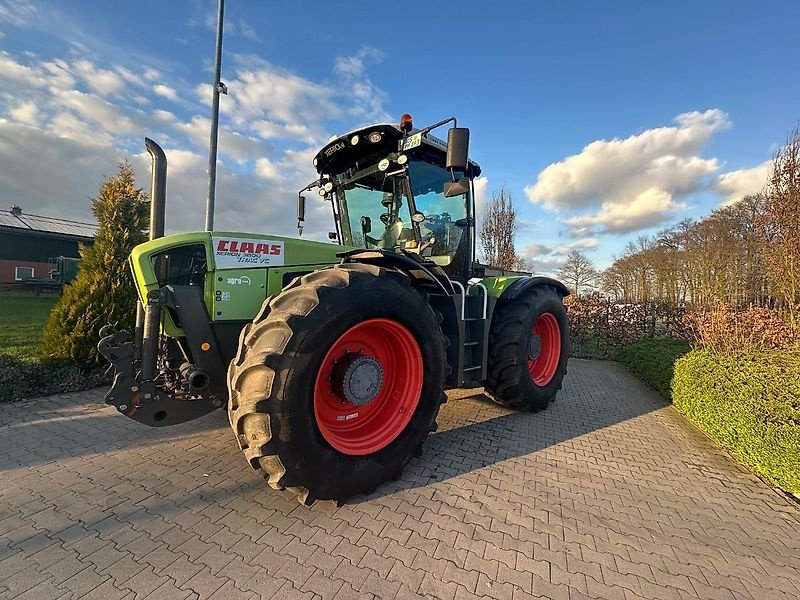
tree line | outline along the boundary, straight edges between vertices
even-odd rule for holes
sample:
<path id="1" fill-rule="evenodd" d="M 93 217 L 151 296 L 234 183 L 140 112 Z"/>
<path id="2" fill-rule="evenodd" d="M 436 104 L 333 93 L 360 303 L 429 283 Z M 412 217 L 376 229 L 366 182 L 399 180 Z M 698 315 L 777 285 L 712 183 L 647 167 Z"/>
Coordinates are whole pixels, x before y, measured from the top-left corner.
<path id="1" fill-rule="evenodd" d="M 721 208 L 698 220 L 685 219 L 652 236 L 642 236 L 628 243 L 622 254 L 601 273 L 582 252 L 573 251 L 558 274 L 576 294 L 598 289 L 613 300 L 624 303 L 660 302 L 701 306 L 725 305 L 736 308 L 759 307 L 776 308 L 788 314 L 790 323 L 797 324 L 800 299 L 800 131 L 795 130 L 773 158 L 764 190 Z"/>

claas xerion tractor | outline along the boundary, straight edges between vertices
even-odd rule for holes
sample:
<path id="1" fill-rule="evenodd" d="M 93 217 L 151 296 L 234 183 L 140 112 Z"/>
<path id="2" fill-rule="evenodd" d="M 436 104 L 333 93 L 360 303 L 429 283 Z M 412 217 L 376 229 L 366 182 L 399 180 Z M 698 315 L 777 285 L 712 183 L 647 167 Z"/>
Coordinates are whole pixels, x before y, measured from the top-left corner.
<path id="1" fill-rule="evenodd" d="M 312 160 L 319 178 L 302 190 L 297 204 L 300 233 L 305 219 L 305 193 L 314 192 L 331 205 L 335 229 L 326 243 L 265 234 L 212 231 L 163 236 L 166 159 L 158 145 L 147 139 L 153 162 L 152 240 L 135 248 L 129 260 L 140 296 L 135 334 L 104 328 L 98 348 L 113 366 L 114 379 L 105 401 L 133 420 L 155 427 L 183 423 L 225 406 L 235 436 L 249 464 L 262 472 L 271 487 L 293 491 L 303 504 L 325 499 L 342 501 L 397 476 L 436 425 L 436 418 L 447 389 L 483 387 L 495 401 L 507 407 L 535 411 L 545 409 L 561 387 L 568 357 L 569 333 L 563 299 L 569 292 L 560 281 L 496 271 L 475 261 L 475 179 L 481 172 L 479 165 L 468 159 L 469 129 L 459 128 L 452 118 L 417 131 L 406 114 L 399 125 L 374 124 L 334 138 Z M 446 143 L 431 135 L 431 130 L 452 122 Z"/>

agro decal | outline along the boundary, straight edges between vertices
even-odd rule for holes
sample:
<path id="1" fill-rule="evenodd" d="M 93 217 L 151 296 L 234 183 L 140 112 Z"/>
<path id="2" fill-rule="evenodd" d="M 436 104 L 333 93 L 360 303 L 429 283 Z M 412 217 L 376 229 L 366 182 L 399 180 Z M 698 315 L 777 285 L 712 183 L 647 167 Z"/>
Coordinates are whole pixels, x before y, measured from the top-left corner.
<path id="1" fill-rule="evenodd" d="M 216 268 L 221 269 L 239 268 L 249 266 L 282 266 L 284 262 L 284 246 L 283 241 L 226 237 L 212 237 Z"/>

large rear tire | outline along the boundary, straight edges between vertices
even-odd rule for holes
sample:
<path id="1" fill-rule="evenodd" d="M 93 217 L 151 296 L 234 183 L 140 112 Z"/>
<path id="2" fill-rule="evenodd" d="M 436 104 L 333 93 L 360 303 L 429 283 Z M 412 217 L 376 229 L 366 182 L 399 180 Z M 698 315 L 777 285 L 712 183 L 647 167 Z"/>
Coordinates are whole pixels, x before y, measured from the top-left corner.
<path id="1" fill-rule="evenodd" d="M 292 490 L 305 505 L 320 500 L 343 501 L 397 476 L 435 426 L 435 419 L 442 401 L 446 368 L 445 342 L 436 313 L 404 274 L 359 263 L 339 265 L 304 275 L 265 303 L 260 314 L 242 333 L 239 352 L 228 369 L 229 419 L 245 457 L 253 468 L 262 471 L 271 488 Z"/>
<path id="2" fill-rule="evenodd" d="M 569 326 L 566 311 L 560 295 L 549 288 L 536 287 L 521 298 L 511 301 L 501 301 L 493 317 L 490 332 L 486 389 L 496 402 L 510 408 L 536 411 L 546 409 L 561 387 L 566 370 L 569 351 Z"/>

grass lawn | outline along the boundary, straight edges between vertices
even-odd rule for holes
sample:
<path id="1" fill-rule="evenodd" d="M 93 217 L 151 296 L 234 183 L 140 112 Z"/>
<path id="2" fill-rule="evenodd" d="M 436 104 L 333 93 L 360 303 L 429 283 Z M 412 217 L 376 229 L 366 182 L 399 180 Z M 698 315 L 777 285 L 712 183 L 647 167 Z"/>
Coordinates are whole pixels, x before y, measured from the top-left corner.
<path id="1" fill-rule="evenodd" d="M 44 327 L 51 309 L 57 300 L 57 295 L 45 296 L 25 295 L 18 292 L 0 294 L 0 354 L 10 355 L 27 361 L 34 360 L 38 357 L 38 349 Z"/>
<path id="2" fill-rule="evenodd" d="M 44 296 L 16 292 L 12 293 L 0 293 L 0 402 L 4 402 L 81 390 L 106 385 L 100 368 L 85 370 L 69 363 L 42 360 L 39 351 L 43 330 L 50 312 L 58 297 L 54 295 Z"/>

